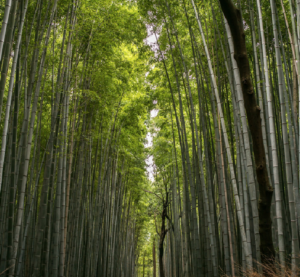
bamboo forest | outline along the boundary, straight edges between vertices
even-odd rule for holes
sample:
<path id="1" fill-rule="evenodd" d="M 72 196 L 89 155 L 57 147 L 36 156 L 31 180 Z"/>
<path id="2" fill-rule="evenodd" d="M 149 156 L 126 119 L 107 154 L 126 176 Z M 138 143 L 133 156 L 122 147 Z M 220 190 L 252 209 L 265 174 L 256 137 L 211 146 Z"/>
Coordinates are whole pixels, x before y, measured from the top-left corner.
<path id="1" fill-rule="evenodd" d="M 13 277 L 274 277 L 295 277 L 300 275 L 300 0 L 0 0 L 0 276 Z"/>

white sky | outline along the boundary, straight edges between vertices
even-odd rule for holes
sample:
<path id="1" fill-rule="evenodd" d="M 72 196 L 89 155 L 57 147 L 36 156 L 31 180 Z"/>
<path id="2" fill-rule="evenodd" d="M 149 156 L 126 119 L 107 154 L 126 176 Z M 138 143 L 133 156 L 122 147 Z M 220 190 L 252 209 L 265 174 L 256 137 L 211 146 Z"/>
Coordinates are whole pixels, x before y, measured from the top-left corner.
<path id="1" fill-rule="evenodd" d="M 156 49 L 156 39 L 155 34 L 152 34 L 152 30 L 153 30 L 152 26 L 148 25 L 147 26 L 147 31 L 148 35 L 146 39 L 145 38 L 144 43 L 150 46 L 152 50 L 152 51 L 157 52 L 155 51 Z M 157 37 L 159 37 L 159 34 L 157 34 Z"/>
<path id="2" fill-rule="evenodd" d="M 154 171 L 155 165 L 153 160 L 153 156 L 151 154 L 146 160 L 147 167 L 148 179 L 152 182 L 154 182 Z M 153 138 L 150 132 L 148 132 L 146 136 L 147 142 L 145 145 L 146 149 L 148 147 L 151 147 L 153 144 Z M 150 113 L 151 118 L 157 117 L 158 111 L 157 109 L 152 109 Z"/>
<path id="3" fill-rule="evenodd" d="M 152 182 L 154 182 L 154 171 L 155 165 L 153 160 L 153 156 L 151 154 L 146 160 L 147 167 L 148 179 Z M 156 38 L 154 34 L 151 34 L 152 27 L 148 25 L 147 28 L 148 36 L 145 40 L 144 43 L 150 46 L 152 50 L 152 51 L 156 52 L 157 50 L 155 46 L 156 40 Z M 146 139 L 147 141 L 145 145 L 144 144 L 145 148 L 150 147 L 153 145 L 153 138 L 150 132 L 148 132 L 146 136 Z M 150 117 L 152 118 L 156 117 L 159 111 L 156 109 L 154 109 L 150 111 Z M 148 72 L 147 71 L 146 76 L 150 73 Z"/>

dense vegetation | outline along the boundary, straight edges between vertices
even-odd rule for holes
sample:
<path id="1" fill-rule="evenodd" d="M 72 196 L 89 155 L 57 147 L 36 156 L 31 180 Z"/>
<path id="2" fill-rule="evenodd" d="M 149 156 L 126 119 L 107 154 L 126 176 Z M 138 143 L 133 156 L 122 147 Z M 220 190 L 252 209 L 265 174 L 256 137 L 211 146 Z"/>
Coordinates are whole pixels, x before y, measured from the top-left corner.
<path id="1" fill-rule="evenodd" d="M 167 277 L 214 276 L 244 276 L 257 272 L 265 276 L 300 275 L 300 254 L 299 250 L 300 222 L 299 174 L 300 156 L 299 110 L 300 76 L 300 2 L 296 0 L 207 0 L 132 0 L 0 0 L 0 131 L 1 141 L 0 164 L 0 276 L 154 276 Z"/>

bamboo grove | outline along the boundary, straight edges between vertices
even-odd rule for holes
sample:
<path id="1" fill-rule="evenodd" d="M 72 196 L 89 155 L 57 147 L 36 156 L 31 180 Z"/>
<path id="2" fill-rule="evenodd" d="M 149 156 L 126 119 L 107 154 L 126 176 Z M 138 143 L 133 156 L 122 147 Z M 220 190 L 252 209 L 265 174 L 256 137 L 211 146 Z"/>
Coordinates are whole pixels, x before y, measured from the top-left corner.
<path id="1" fill-rule="evenodd" d="M 137 244 L 143 219 L 138 216 L 141 211 L 140 201 L 142 194 L 137 188 L 145 182 L 145 166 L 144 140 L 146 129 L 144 123 L 147 119 L 147 99 L 143 82 L 146 70 L 142 49 L 147 32 L 136 11 L 136 6 L 108 1 L 9 0 L 1 2 L 1 33 L 0 37 L 1 79 L 0 117 L 1 121 L 0 196 L 0 275 L 5 276 L 134 276 Z"/>
<path id="2" fill-rule="evenodd" d="M 300 0 L 176 0 L 116 0 L 0 0 L 0 132 L 1 140 L 0 163 L 0 276 L 144 276 L 162 277 L 225 276 L 298 276 L 300 272 L 300 199 L 299 195 L 300 137 L 299 105 L 300 81 Z M 153 166 L 146 165 L 153 158 Z"/>
<path id="3" fill-rule="evenodd" d="M 154 91 L 154 97 L 157 101 L 158 116 L 152 120 L 153 143 L 152 152 L 155 164 L 154 180 L 149 199 L 156 199 L 150 206 L 156 226 L 152 232 L 152 238 L 139 261 L 139 266 L 156 268 L 156 259 L 152 258 L 152 249 L 158 251 L 159 265 L 159 276 L 252 276 L 253 271 L 264 276 L 299 276 L 299 214 L 300 210 L 299 185 L 299 60 L 300 2 L 291 0 L 204 1 L 190 0 L 175 1 L 163 0 L 159 1 L 140 1 L 139 6 L 155 39 L 152 49 L 154 53 L 150 61 L 154 65 L 148 77 Z M 156 276 L 156 271 L 149 268 L 148 272 Z M 143 256 L 151 260 L 144 263 Z"/>

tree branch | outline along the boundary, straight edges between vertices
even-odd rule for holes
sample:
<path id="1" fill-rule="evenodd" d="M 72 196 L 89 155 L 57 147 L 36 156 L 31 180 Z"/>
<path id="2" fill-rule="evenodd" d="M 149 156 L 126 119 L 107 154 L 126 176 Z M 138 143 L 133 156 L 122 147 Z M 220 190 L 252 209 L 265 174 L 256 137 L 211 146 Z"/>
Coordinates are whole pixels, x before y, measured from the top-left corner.
<path id="1" fill-rule="evenodd" d="M 174 230 L 174 226 L 168 215 L 166 213 L 166 217 L 169 221 L 172 227 L 173 232 Z"/>
<path id="2" fill-rule="evenodd" d="M 156 217 L 154 217 L 155 223 L 156 231 L 159 237 L 160 237 L 160 235 L 157 228 Z"/>
<path id="3" fill-rule="evenodd" d="M 164 200 L 162 198 L 155 193 L 147 190 L 141 189 L 144 191 L 148 193 L 154 194 L 155 196 L 162 200 Z"/>

